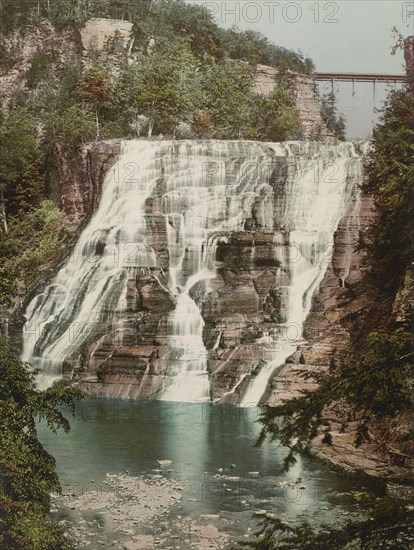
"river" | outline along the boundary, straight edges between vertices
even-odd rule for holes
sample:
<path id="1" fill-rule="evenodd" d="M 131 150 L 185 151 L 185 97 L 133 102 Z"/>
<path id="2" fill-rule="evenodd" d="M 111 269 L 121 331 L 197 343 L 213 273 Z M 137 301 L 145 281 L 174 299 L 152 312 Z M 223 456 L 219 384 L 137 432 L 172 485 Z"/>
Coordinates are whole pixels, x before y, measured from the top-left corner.
<path id="1" fill-rule="evenodd" d="M 111 548 L 136 535 L 156 536 L 158 527 L 163 523 L 169 545 L 161 546 L 181 549 L 201 547 L 198 539 L 180 538 L 177 534 L 187 520 L 190 530 L 210 523 L 228 537 L 223 547 L 214 539 L 208 540 L 209 548 L 232 547 L 236 540 L 251 540 L 259 519 L 255 514 L 263 510 L 289 522 L 309 521 L 313 525 L 324 523 L 335 525 L 361 515 L 352 493 L 356 491 L 381 491 L 380 487 L 333 471 L 326 465 L 311 457 L 300 457 L 287 472 L 282 467 L 288 451 L 276 442 L 266 441 L 260 449 L 254 446 L 260 430 L 257 420 L 260 412 L 258 408 L 244 408 L 222 405 L 179 403 L 151 400 L 123 400 L 99 398 L 77 404 L 77 415 L 71 418 L 72 429 L 67 435 L 62 431 L 55 435 L 43 424 L 39 425 L 40 438 L 48 450 L 56 459 L 64 497 L 56 500 L 58 506 L 52 514 L 58 520 L 77 526 L 89 519 L 88 530 L 82 541 L 92 548 Z M 112 491 L 107 482 L 107 473 L 159 478 L 178 481 L 182 487 L 182 498 L 162 514 L 163 522 L 159 519 L 142 525 L 139 521 L 128 532 L 117 532 L 114 528 L 110 510 L 80 511 L 71 506 L 69 495 L 81 495 L 93 491 Z M 156 461 L 172 461 L 161 465 Z"/>

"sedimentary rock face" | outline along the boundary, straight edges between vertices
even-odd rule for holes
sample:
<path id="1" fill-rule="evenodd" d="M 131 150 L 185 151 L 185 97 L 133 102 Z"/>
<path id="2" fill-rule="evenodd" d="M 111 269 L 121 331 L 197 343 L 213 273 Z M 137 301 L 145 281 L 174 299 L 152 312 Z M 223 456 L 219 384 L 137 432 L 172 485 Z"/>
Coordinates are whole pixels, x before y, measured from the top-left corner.
<path id="1" fill-rule="evenodd" d="M 313 295 L 332 258 L 333 235 L 343 215 L 354 204 L 361 173 L 361 158 L 353 144 L 326 146 L 314 143 L 263 144 L 243 141 L 131 141 L 122 143 L 119 159 L 106 178 L 98 209 L 79 239 L 72 256 L 47 289 L 33 300 L 27 310 L 27 335 L 37 333 L 26 341 L 25 357 L 44 370 L 44 384 L 74 369 L 90 390 L 116 395 L 151 396 L 172 400 L 191 401 L 221 398 L 257 404 L 265 390 L 270 375 L 296 348 Z M 346 257 L 334 261 L 344 277 L 348 269 Z"/>

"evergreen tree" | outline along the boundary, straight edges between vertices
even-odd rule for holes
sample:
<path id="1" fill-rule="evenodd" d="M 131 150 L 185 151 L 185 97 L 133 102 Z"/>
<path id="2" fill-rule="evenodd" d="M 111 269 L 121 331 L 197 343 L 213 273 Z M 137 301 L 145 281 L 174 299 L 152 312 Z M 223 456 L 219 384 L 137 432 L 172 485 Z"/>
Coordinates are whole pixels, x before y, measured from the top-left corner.
<path id="1" fill-rule="evenodd" d="M 36 164 L 40 155 L 37 128 L 37 122 L 32 113 L 26 108 L 19 107 L 14 109 L 0 120 L 0 212 L 3 230 L 7 233 L 8 227 L 7 217 L 9 213 L 15 211 L 16 201 L 19 202 L 18 195 L 24 195 L 27 201 L 34 202 L 42 191 L 42 182 L 36 170 Z M 6 208 L 6 199 L 8 203 Z"/>
<path id="2" fill-rule="evenodd" d="M 323 120 L 328 128 L 332 133 L 335 137 L 344 142 L 346 138 L 345 134 L 346 126 L 344 116 L 338 113 L 337 105 L 337 101 L 336 97 L 335 92 L 332 91 L 322 96 L 321 101 L 321 115 Z"/>
<path id="3" fill-rule="evenodd" d="M 79 391 L 59 385 L 41 392 L 35 389 L 35 374 L 29 371 L 28 365 L 21 362 L 5 343 L 0 341 L 0 495 L 0 547 L 18 550 L 34 549 L 69 550 L 71 546 L 57 526 L 51 523 L 47 516 L 50 505 L 50 493 L 61 491 L 55 467 L 55 460 L 43 447 L 38 438 L 36 426 L 37 421 L 44 420 L 53 432 L 60 428 L 69 431 L 69 423 L 59 408 L 62 404 L 66 406 L 74 413 L 75 400 L 81 397 Z"/>

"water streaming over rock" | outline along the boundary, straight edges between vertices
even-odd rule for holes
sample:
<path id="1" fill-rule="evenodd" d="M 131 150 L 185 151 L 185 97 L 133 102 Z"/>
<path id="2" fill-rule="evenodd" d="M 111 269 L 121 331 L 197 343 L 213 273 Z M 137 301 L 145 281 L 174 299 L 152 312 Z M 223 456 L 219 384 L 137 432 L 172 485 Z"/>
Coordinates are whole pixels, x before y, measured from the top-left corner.
<path id="1" fill-rule="evenodd" d="M 302 335 L 302 325 L 310 308 L 312 296 L 321 281 L 331 257 L 334 232 L 352 200 L 361 176 L 361 155 L 350 142 L 335 146 L 326 146 L 313 142 L 296 142 L 276 144 L 238 141 L 153 141 L 137 140 L 124 142 L 119 160 L 106 178 L 98 209 L 81 235 L 71 256 L 48 287 L 27 306 L 23 358 L 42 370 L 37 383 L 42 387 L 48 386 L 73 364 L 73 359 L 87 344 L 96 343 L 110 330 L 113 346 L 122 346 L 128 336 L 125 319 L 133 308 L 148 310 L 144 304 L 132 305 L 131 287 L 146 277 L 155 282 L 159 291 L 168 294 L 175 305 L 166 322 L 165 337 L 169 351 L 167 369 L 157 398 L 175 401 L 201 401 L 209 399 L 208 352 L 203 341 L 204 322 L 201 313 L 201 304 L 218 269 L 216 254 L 217 242 L 237 231 L 250 233 L 254 230 L 275 233 L 268 254 L 277 262 L 275 291 L 280 294 L 280 318 L 267 329 L 267 336 L 256 342 L 271 349 L 270 358 L 256 376 L 252 376 L 241 403 L 258 403 L 265 390 L 271 373 L 295 348 Z"/>

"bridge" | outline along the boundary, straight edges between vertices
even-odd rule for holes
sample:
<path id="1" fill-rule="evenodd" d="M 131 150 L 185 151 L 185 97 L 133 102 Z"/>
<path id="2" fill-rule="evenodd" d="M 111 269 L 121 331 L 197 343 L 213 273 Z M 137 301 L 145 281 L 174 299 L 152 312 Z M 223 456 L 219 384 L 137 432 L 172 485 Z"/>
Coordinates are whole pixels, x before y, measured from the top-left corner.
<path id="1" fill-rule="evenodd" d="M 334 92 L 334 82 L 343 82 L 352 83 L 352 95 L 355 95 L 355 83 L 373 83 L 373 88 L 374 97 L 375 99 L 376 88 L 376 84 L 379 83 L 394 84 L 395 88 L 399 84 L 404 84 L 407 80 L 406 75 L 400 74 L 388 74 L 366 73 L 335 73 L 321 72 L 314 75 L 315 82 L 331 82 L 331 91 Z"/>
<path id="2" fill-rule="evenodd" d="M 365 73 L 367 74 L 359 73 L 315 73 L 315 80 L 320 82 L 327 81 L 352 82 L 370 82 L 375 83 L 375 82 L 398 83 L 405 83 L 407 79 L 406 75 L 396 74 L 385 74 Z"/>

